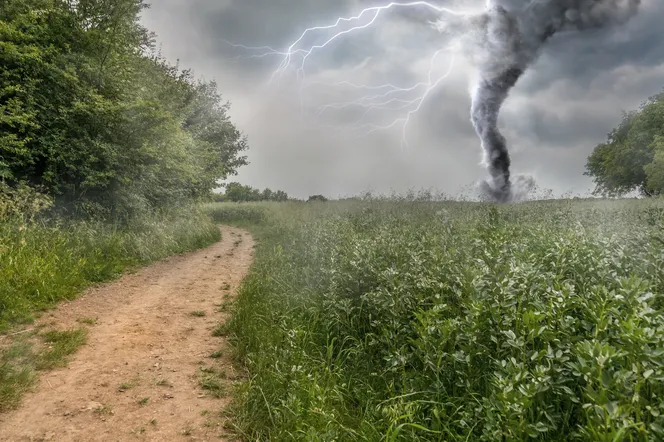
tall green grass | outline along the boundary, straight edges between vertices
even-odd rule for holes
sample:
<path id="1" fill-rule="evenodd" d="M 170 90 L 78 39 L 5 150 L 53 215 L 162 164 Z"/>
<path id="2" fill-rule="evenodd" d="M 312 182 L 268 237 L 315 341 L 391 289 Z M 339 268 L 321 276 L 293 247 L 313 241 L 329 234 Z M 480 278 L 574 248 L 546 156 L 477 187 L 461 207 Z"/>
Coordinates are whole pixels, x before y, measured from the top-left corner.
<path id="1" fill-rule="evenodd" d="M 579 201 L 539 202 L 503 207 L 466 203 L 370 203 L 264 206 L 265 220 L 251 229 L 260 240 L 255 262 L 241 288 L 229 329 L 239 357 L 251 376 L 237 395 L 237 424 L 247 440 L 485 441 L 562 440 L 607 441 L 664 440 L 664 204 L 660 201 Z"/>
<path id="2" fill-rule="evenodd" d="M 32 320 L 34 312 L 50 307 L 60 300 L 73 298 L 89 285 L 115 278 L 124 271 L 175 254 L 203 247 L 219 239 L 219 231 L 206 215 L 194 212 L 141 218 L 121 227 L 100 222 L 25 222 L 21 220 L 10 220 L 0 221 L 0 331 L 6 330 L 13 325 Z"/>
<path id="3" fill-rule="evenodd" d="M 228 202 L 223 204 L 215 203 L 210 203 L 203 205 L 203 209 L 213 221 L 223 224 L 228 223 L 238 224 L 245 223 L 253 225 L 259 225 L 266 221 L 267 212 L 267 208 L 271 206 L 277 207 L 270 203 L 238 203 Z"/>

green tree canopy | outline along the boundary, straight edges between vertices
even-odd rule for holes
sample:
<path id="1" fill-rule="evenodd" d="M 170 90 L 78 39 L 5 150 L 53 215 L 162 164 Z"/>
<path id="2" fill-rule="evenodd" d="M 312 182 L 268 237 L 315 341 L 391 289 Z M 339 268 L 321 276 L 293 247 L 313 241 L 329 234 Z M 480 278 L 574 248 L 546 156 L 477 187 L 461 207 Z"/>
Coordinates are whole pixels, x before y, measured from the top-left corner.
<path id="1" fill-rule="evenodd" d="M 140 12 L 148 6 L 141 0 L 3 0 L 0 4 L 0 167 L 0 178 L 11 185 L 23 182 L 33 186 L 43 186 L 62 206 L 96 211 L 108 216 L 123 217 L 139 211 L 206 196 L 219 180 L 225 179 L 248 161 L 241 154 L 247 147 L 246 140 L 228 118 L 229 103 L 223 103 L 214 82 L 196 81 L 190 71 L 181 71 L 154 52 L 154 35 L 139 24 Z"/>
<path id="2" fill-rule="evenodd" d="M 239 202 L 260 201 L 262 196 L 260 190 L 247 185 L 243 185 L 239 183 L 235 182 L 231 182 L 226 185 L 226 190 L 225 195 L 227 200 L 235 202 Z"/>
<path id="3" fill-rule="evenodd" d="M 226 190 L 224 196 L 224 200 L 228 201 L 237 202 L 264 201 L 285 201 L 289 200 L 288 194 L 282 190 L 273 191 L 267 187 L 262 191 L 251 186 L 241 184 L 237 182 L 231 182 L 225 185 Z"/>
<path id="4" fill-rule="evenodd" d="M 646 195 L 661 194 L 664 190 L 664 178 L 662 166 L 664 166 L 664 93 L 651 98 L 643 104 L 639 110 L 624 114 L 621 123 L 609 134 L 607 142 L 597 145 L 587 161 L 585 175 L 592 177 L 596 185 L 595 194 L 615 196 L 636 190 Z"/>

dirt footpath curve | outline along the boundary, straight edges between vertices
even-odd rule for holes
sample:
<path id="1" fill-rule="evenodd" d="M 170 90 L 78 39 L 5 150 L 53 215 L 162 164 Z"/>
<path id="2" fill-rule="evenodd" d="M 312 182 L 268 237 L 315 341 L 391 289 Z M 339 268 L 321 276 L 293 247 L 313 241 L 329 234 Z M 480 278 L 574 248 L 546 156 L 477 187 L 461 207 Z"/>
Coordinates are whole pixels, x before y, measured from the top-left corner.
<path id="1" fill-rule="evenodd" d="M 251 264 L 254 242 L 247 232 L 236 228 L 222 227 L 223 240 L 203 250 L 165 260 L 123 277 L 117 281 L 91 289 L 78 299 L 62 304 L 38 321 L 59 329 L 85 326 L 89 328 L 87 344 L 80 348 L 66 368 L 41 373 L 35 391 L 25 395 L 20 409 L 0 416 L 0 441 L 7 441 L 175 441 L 188 440 L 207 441 L 234 440 L 224 428 L 224 414 L 219 412 L 230 402 L 230 388 L 216 389 L 222 397 L 214 397 L 200 386 L 200 378 L 211 369 L 225 374 L 225 387 L 242 375 L 234 371 L 228 356 L 225 338 L 213 336 L 213 328 L 228 317 L 219 306 L 233 294 Z M 96 323 L 83 326 L 79 321 L 84 318 L 97 318 Z"/>

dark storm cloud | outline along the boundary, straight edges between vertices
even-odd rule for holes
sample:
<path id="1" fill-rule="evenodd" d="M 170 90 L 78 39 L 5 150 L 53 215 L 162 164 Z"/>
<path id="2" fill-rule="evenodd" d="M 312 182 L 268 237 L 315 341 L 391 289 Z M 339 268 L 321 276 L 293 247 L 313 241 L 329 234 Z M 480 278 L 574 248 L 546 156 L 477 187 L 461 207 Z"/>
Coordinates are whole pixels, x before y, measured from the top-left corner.
<path id="1" fill-rule="evenodd" d="M 202 14 L 200 23 L 205 31 L 213 29 L 216 34 L 226 34 L 234 37 L 250 45 L 262 44 L 266 41 L 276 41 L 294 34 L 294 30 L 306 23 L 319 23 L 323 21 L 329 21 L 329 17 L 333 17 L 346 10 L 350 2 L 346 0 L 332 2 L 325 0 L 233 0 L 218 14 Z"/>
<path id="2" fill-rule="evenodd" d="M 272 2 L 264 0 L 231 0 L 229 5 L 216 13 L 211 14 L 203 9 L 197 16 L 203 31 L 210 37 L 208 43 L 210 53 L 220 57 L 231 57 L 247 53 L 245 51 L 228 45 L 225 41 L 248 46 L 270 46 L 277 50 L 286 50 L 308 27 L 330 25 L 340 16 L 348 17 L 358 15 L 362 8 L 376 5 L 376 1 L 360 0 L 342 0 L 331 2 L 327 0 L 281 0 Z M 340 39 L 331 46 L 324 59 L 315 61 L 319 68 L 333 67 L 337 68 L 359 62 L 369 54 L 378 58 L 388 49 L 378 41 L 372 28 L 355 34 L 352 38 Z M 439 33 L 428 23 L 436 19 L 429 8 L 422 7 L 414 9 L 395 8 L 382 13 L 381 18 L 387 16 L 396 22 L 385 26 L 408 23 L 418 37 L 405 39 L 400 43 L 413 52 L 421 49 L 423 41 L 434 41 L 440 39 Z M 269 70 L 274 67 L 274 57 L 267 57 L 258 62 L 254 59 L 239 59 L 237 65 L 253 74 Z M 331 33 L 320 33 L 308 35 L 303 42 L 310 44 L 321 44 Z M 365 23 L 373 16 L 367 12 L 359 23 Z"/>
<path id="3" fill-rule="evenodd" d="M 647 67 L 660 65 L 664 60 L 664 46 L 662 42 L 662 20 L 664 20 L 664 2 L 652 1 L 643 3 L 640 13 L 625 25 L 615 29 L 601 29 L 584 33 L 570 33 L 554 36 L 535 67 L 536 73 L 524 88 L 524 92 L 532 92 L 549 86 L 552 82 L 567 78 L 582 87 L 586 87 L 601 73 L 626 65 Z"/>
<path id="4" fill-rule="evenodd" d="M 164 54 L 207 78 L 216 78 L 225 97 L 232 101 L 231 118 L 249 136 L 251 165 L 241 170 L 239 179 L 254 186 L 280 188 L 301 197 L 316 193 L 335 195 L 356 193 L 368 189 L 387 191 L 391 188 L 402 191 L 410 187 L 435 187 L 451 193 L 483 176 L 480 147 L 469 120 L 468 76 L 473 71 L 462 58 L 450 79 L 426 100 L 420 112 L 414 115 L 408 129 L 408 147 L 400 147 L 401 131 L 378 132 L 367 138 L 347 137 L 337 129 L 323 128 L 317 131 L 300 119 L 299 99 L 288 90 L 260 89 L 281 58 L 228 61 L 241 53 L 225 44 L 223 39 L 250 46 L 269 45 L 282 51 L 309 26 L 330 24 L 340 15 L 347 16 L 377 1 L 341 0 L 217 0 L 159 0 L 146 14 L 144 24 L 158 33 Z M 661 42 L 664 1 L 644 0 L 643 12 L 621 30 L 590 35 L 560 35 L 553 39 L 535 65 L 519 82 L 505 105 L 499 125 L 510 140 L 514 172 L 535 172 L 539 184 L 563 192 L 571 188 L 586 189 L 591 183 L 582 175 L 586 157 L 620 119 L 620 111 L 631 109 L 664 87 L 664 46 Z M 428 55 L 446 41 L 426 23 L 432 19 L 426 9 L 409 12 L 398 11 L 384 18 L 383 26 L 336 42 L 327 54 L 317 53 L 311 57 L 308 76 L 327 81 L 350 80 L 369 83 L 391 82 L 402 86 L 421 80 L 428 67 Z M 345 116 L 330 114 L 329 124 L 355 119 L 362 112 L 351 108 Z M 332 89 L 321 89 L 311 96 L 325 94 L 329 102 L 344 100 Z M 371 58 L 361 69 L 352 70 Z"/>
<path id="5" fill-rule="evenodd" d="M 201 30 L 209 36 L 211 44 L 219 45 L 216 49 L 222 54 L 227 54 L 228 47 L 222 44 L 224 39 L 249 46 L 269 45 L 282 50 L 286 48 L 289 42 L 296 39 L 307 26 L 329 24 L 330 20 L 344 13 L 352 2 L 348 0 L 340 0 L 332 2 L 324 0 L 232 0 L 224 9 L 214 14 L 205 13 L 195 14 Z"/>
<path id="6" fill-rule="evenodd" d="M 646 70 L 654 75 L 644 76 L 634 69 L 625 69 L 623 73 L 613 71 L 612 75 L 589 82 L 586 87 L 580 87 L 571 80 L 561 80 L 560 85 L 553 88 L 558 94 L 538 94 L 540 104 L 534 103 L 521 108 L 510 115 L 511 125 L 525 133 L 531 133 L 539 143 L 558 146 L 562 149 L 576 149 L 580 143 L 589 148 L 605 140 L 608 133 L 620 120 L 622 110 L 628 111 L 637 108 L 640 102 L 662 89 L 664 85 L 664 70 L 652 68 Z M 624 78 L 628 80 L 629 90 L 621 89 Z M 629 77 L 638 78 L 638 84 L 630 84 Z M 549 105 L 540 105 L 545 102 Z"/>
<path id="7" fill-rule="evenodd" d="M 357 15 L 363 8 L 386 4 L 371 0 L 230 0 L 228 5 L 218 14 L 208 14 L 205 9 L 200 9 L 200 24 L 216 36 L 227 35 L 248 45 L 261 45 L 267 42 L 285 42 L 299 35 L 301 30 L 311 26 L 327 25 L 334 22 L 338 17 Z M 428 23 L 438 18 L 430 8 L 419 7 L 413 9 L 395 8 L 386 13 L 391 14 L 422 28 L 429 28 Z"/>
<path id="8" fill-rule="evenodd" d="M 622 110 L 628 111 L 637 108 L 640 102 L 664 89 L 664 47 L 661 43 L 661 21 L 664 16 L 664 3 L 651 2 L 643 4 L 643 12 L 626 25 L 616 30 L 599 30 L 586 38 L 582 35 L 570 33 L 553 39 L 534 68 L 517 87 L 519 95 L 533 97 L 531 103 L 512 112 L 511 123 L 520 126 L 520 130 L 532 132 L 539 142 L 549 145 L 555 144 L 563 148 L 577 148 L 580 141 L 584 146 L 579 150 L 586 154 L 588 149 L 605 140 L 607 134 L 620 120 Z"/>

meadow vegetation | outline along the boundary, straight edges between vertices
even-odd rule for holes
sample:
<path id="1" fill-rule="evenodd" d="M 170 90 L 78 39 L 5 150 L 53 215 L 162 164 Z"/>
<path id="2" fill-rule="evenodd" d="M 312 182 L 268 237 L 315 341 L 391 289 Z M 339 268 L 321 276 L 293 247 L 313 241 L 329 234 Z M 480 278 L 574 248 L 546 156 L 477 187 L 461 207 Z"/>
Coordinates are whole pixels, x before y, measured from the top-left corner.
<path id="1" fill-rule="evenodd" d="M 664 439 L 664 200 L 563 200 L 534 202 L 508 206 L 457 202 L 359 201 L 343 203 L 219 204 L 206 207 L 215 219 L 250 227 L 259 243 L 252 270 L 242 285 L 227 332 L 250 376 L 235 397 L 237 425 L 247 440 L 521 441 L 526 440 L 643 441 Z"/>

